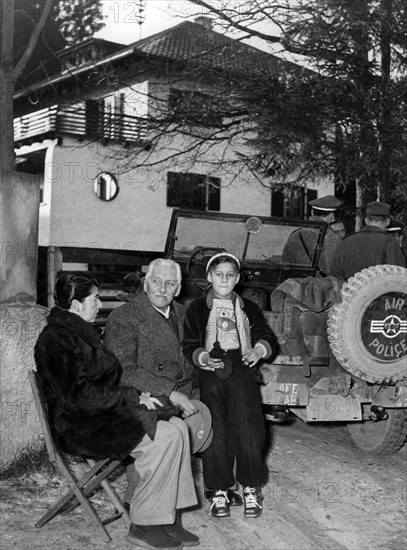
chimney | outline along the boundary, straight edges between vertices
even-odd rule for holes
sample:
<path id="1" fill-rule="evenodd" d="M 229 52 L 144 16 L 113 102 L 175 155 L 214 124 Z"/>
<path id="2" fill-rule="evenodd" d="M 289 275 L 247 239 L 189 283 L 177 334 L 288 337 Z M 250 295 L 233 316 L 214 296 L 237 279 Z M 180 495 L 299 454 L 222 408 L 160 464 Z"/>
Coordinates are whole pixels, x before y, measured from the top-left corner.
<path id="1" fill-rule="evenodd" d="M 213 22 L 211 18 L 204 16 L 199 16 L 195 18 L 194 22 L 197 24 L 201 25 L 207 29 L 207 30 L 211 30 L 213 25 Z"/>

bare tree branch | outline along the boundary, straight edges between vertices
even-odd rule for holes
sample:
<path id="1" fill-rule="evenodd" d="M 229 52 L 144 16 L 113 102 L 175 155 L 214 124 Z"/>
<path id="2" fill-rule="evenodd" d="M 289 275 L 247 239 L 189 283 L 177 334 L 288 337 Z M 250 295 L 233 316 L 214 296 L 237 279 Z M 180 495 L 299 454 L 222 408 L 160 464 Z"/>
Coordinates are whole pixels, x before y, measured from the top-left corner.
<path id="1" fill-rule="evenodd" d="M 1 48 L 0 71 L 12 71 L 13 61 L 13 48 L 14 26 L 14 0 L 9 0 L 1 3 L 2 16 L 1 19 L 2 24 L 1 31 Z"/>
<path id="2" fill-rule="evenodd" d="M 43 30 L 47 19 L 51 10 L 53 0 L 46 0 L 46 3 L 39 19 L 30 37 L 29 41 L 25 50 L 17 64 L 15 66 L 13 72 L 13 78 L 15 82 L 18 79 L 31 56 L 35 48 L 42 30 Z"/>
<path id="3" fill-rule="evenodd" d="M 241 24 L 241 22 L 231 15 L 228 15 L 229 11 L 234 12 L 236 17 L 237 10 L 233 10 L 233 8 L 228 8 L 226 2 L 224 4 L 221 8 L 217 8 L 215 3 L 210 3 L 203 0 L 189 0 L 189 2 L 206 9 L 211 13 L 215 14 L 223 21 L 227 23 L 237 30 L 247 33 L 250 36 L 260 38 L 268 42 L 273 43 L 273 42 L 277 43 L 280 41 L 280 37 L 265 33 L 262 32 L 254 28 Z M 257 11 L 258 15 L 266 16 L 265 10 L 262 8 Z"/>

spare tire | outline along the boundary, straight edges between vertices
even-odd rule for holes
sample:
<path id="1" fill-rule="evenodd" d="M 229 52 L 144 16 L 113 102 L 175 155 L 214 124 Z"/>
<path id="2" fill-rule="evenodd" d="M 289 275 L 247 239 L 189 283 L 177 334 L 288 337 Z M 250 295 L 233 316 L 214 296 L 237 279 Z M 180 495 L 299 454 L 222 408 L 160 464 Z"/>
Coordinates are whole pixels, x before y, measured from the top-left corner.
<path id="1" fill-rule="evenodd" d="M 393 384 L 400 380 L 407 379 L 407 269 L 392 265 L 378 265 L 362 270 L 349 279 L 342 287 L 342 302 L 332 307 L 329 313 L 328 326 L 328 337 L 331 348 L 337 360 L 346 370 L 367 382 Z"/>

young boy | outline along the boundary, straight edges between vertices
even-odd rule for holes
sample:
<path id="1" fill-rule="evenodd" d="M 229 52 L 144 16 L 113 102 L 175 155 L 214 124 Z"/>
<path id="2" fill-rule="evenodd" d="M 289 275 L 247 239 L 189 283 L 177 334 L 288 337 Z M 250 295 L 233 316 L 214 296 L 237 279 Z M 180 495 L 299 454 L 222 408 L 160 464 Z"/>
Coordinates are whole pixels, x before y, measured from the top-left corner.
<path id="1" fill-rule="evenodd" d="M 212 444 L 202 453 L 204 482 L 206 488 L 212 492 L 210 513 L 214 517 L 228 517 L 230 513 L 227 488 L 235 484 L 233 468 L 236 457 L 236 479 L 244 488 L 244 515 L 249 518 L 260 517 L 262 510 L 262 499 L 260 487 L 267 479 L 267 470 L 262 455 L 265 439 L 265 425 L 259 386 L 260 376 L 256 367 L 260 360 L 269 358 L 277 350 L 277 341 L 257 305 L 236 295 L 234 288 L 239 281 L 240 262 L 234 255 L 227 253 L 218 253 L 210 259 L 206 267 L 207 278 L 212 287 L 207 296 L 197 299 L 190 304 L 186 312 L 183 350 L 185 354 L 199 369 L 200 398 L 211 410 L 214 436 Z"/>

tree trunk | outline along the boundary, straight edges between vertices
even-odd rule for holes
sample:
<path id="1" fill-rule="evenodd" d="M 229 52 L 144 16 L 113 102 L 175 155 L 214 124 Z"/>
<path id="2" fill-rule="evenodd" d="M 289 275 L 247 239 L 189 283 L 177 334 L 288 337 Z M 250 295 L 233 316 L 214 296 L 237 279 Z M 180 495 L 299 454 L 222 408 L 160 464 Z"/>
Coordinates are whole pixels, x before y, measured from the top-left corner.
<path id="1" fill-rule="evenodd" d="M 38 221 L 40 186 L 40 176 L 11 171 L 6 173 L 3 169 L 0 185 L 0 194 L 2 202 L 2 213 L 0 233 L 2 245 L 2 256 L 0 278 L 0 302 L 5 301 L 20 293 L 29 294 L 35 301 L 37 294 L 37 267 L 38 245 Z"/>
<path id="2" fill-rule="evenodd" d="M 381 11 L 382 15 L 381 24 L 381 88 L 380 93 L 381 111 L 378 123 L 379 155 L 379 164 L 378 199 L 388 203 L 390 191 L 390 163 L 391 149 L 390 145 L 391 135 L 391 131 L 392 111 L 389 99 L 390 73 L 391 67 L 391 19 L 393 4 L 393 0 L 381 0 Z"/>
<path id="3" fill-rule="evenodd" d="M 52 0 L 48 0 L 31 35 L 26 49 L 15 67 L 13 66 L 14 0 L 8 0 L 0 3 L 1 15 L 0 100 L 0 188 L 1 218 L 0 235 L 2 246 L 2 253 L 0 267 L 0 302 L 7 300 L 19 293 L 23 292 L 36 299 L 39 199 L 40 186 L 38 176 L 15 172 L 14 137 L 13 121 L 14 117 L 13 105 L 15 85 L 34 49 L 52 6 Z"/>
<path id="4" fill-rule="evenodd" d="M 363 190 L 358 179 L 357 179 L 355 183 L 356 191 L 356 205 L 355 228 L 355 232 L 360 231 L 362 224 L 363 194 Z"/>

